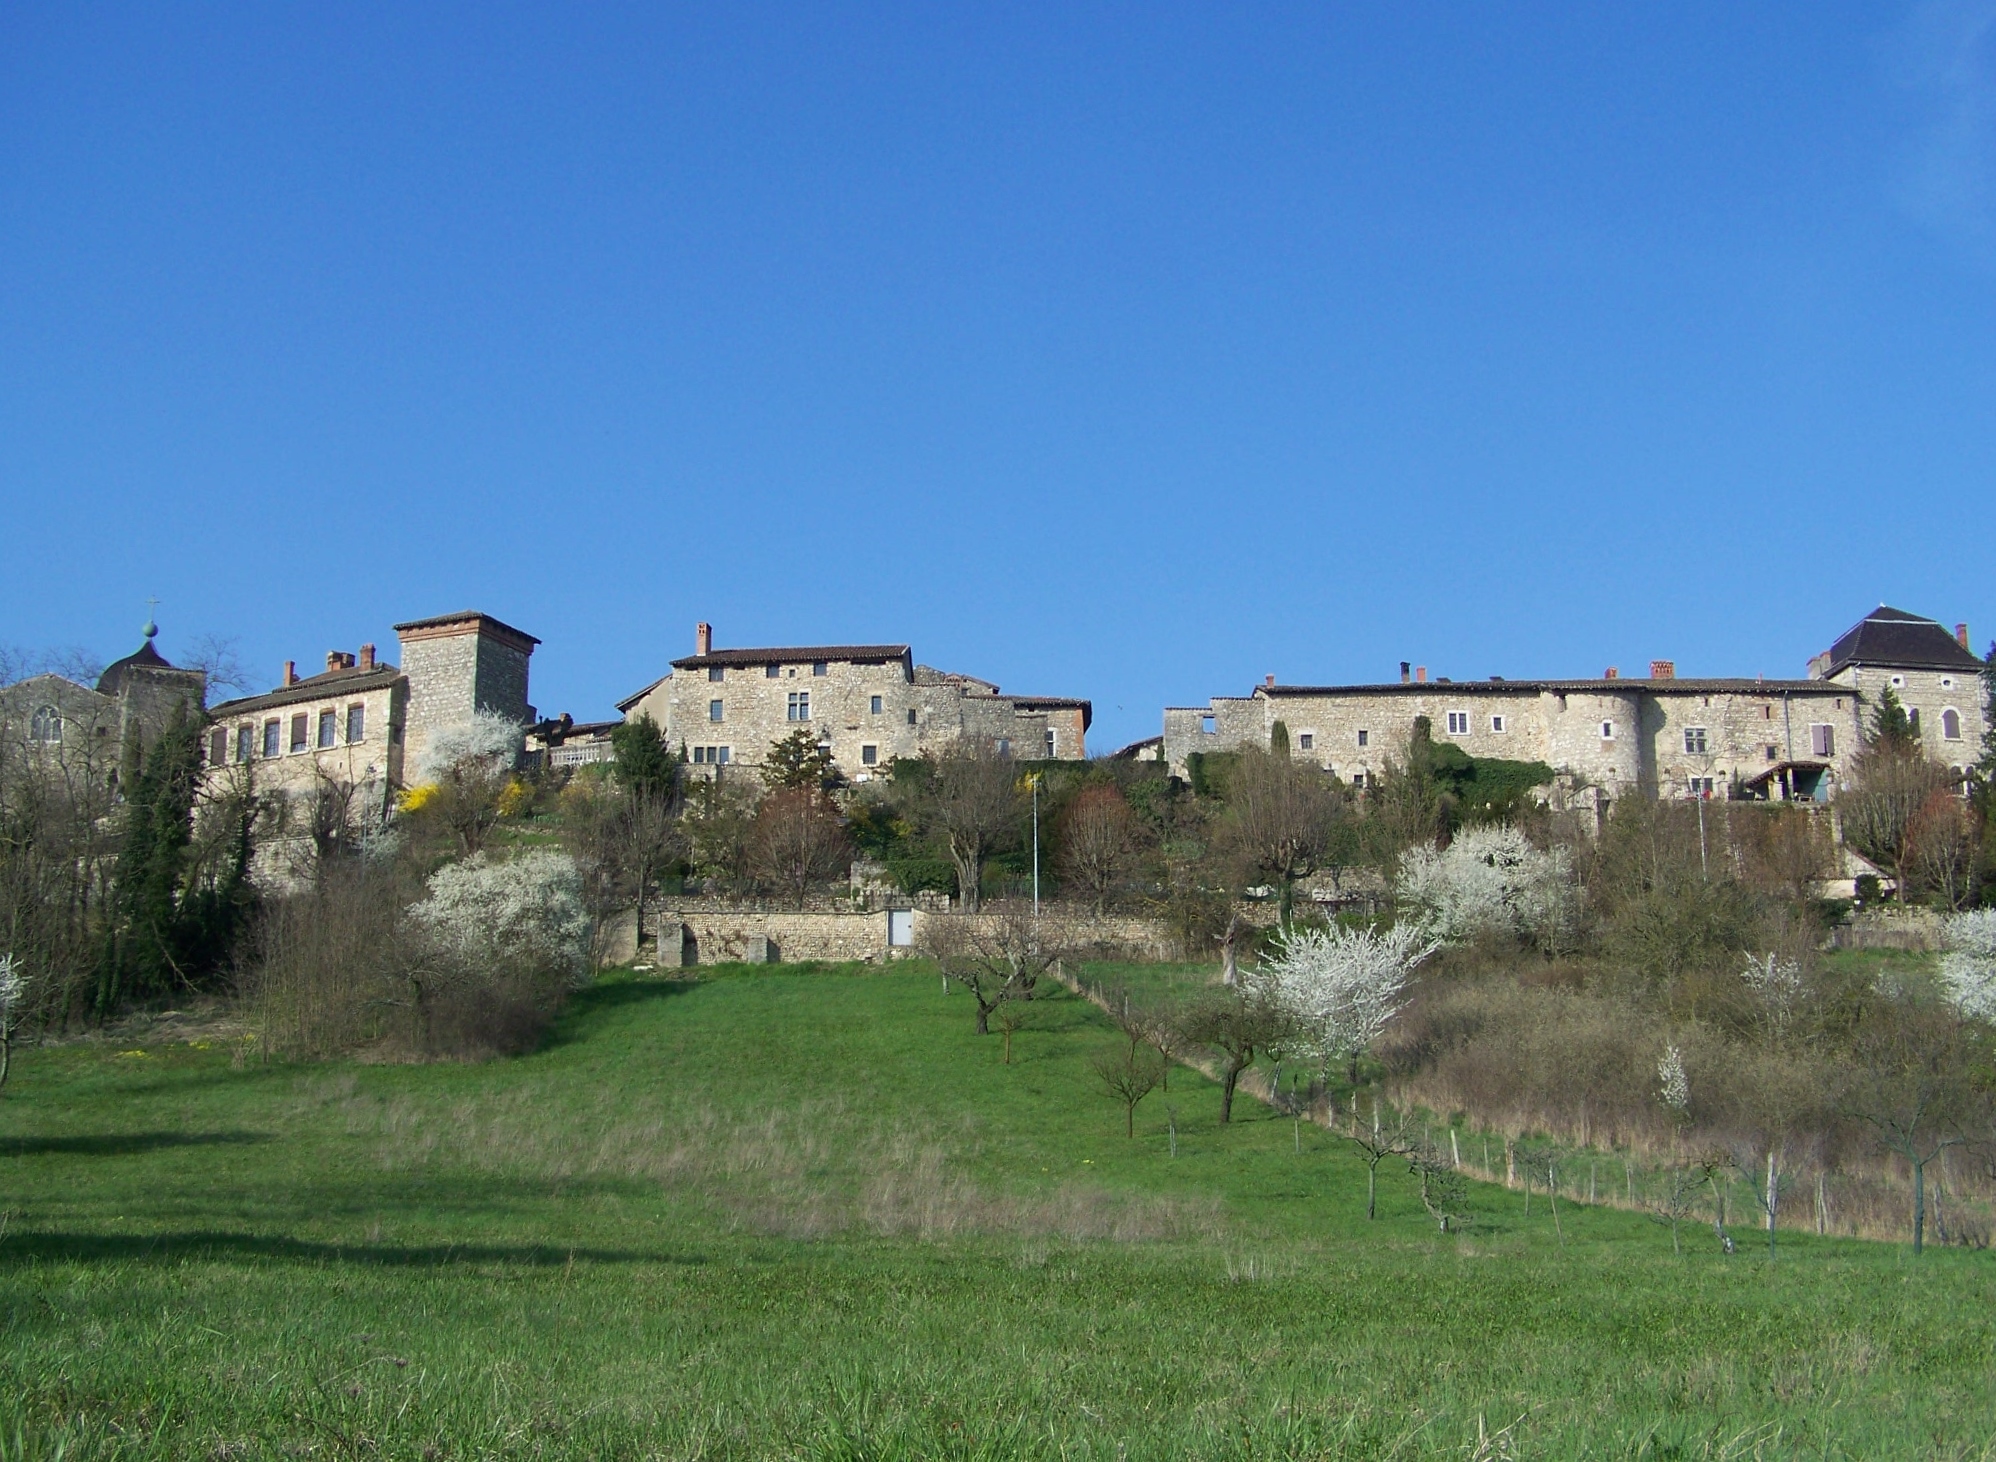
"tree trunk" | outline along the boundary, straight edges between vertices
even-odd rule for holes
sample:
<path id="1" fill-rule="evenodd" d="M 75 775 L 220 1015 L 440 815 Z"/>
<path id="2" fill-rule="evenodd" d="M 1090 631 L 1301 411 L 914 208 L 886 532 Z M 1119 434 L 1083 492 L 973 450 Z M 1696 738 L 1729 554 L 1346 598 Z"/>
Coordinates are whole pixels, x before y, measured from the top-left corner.
<path id="1" fill-rule="evenodd" d="M 1002 1064 L 1009 1066 L 1011 1062 L 1011 1046 L 1013 1030 L 1008 1025 L 1003 1031 L 1003 1051 Z"/>
<path id="2" fill-rule="evenodd" d="M 1368 1164 L 1367 1218 L 1372 1221 L 1376 1215 L 1376 1161 Z"/>
<path id="3" fill-rule="evenodd" d="M 980 999 L 978 1003 L 976 1021 L 976 1033 L 981 1036 L 990 1035 L 989 1016 L 994 1007 L 986 1006 Z"/>
<path id="4" fill-rule="evenodd" d="M 11 1049 L 12 1039 L 10 1030 L 0 1029 L 0 1089 L 4 1089 L 11 1065 Z"/>
<path id="5" fill-rule="evenodd" d="M 1230 988 L 1238 985 L 1238 970 L 1236 954 L 1237 916 L 1231 917 L 1224 936 L 1220 941 L 1223 966 L 1223 984 Z"/>
<path id="6" fill-rule="evenodd" d="M 1135 1103 L 1128 1103 L 1126 1107 L 1126 1138 L 1134 1140 L 1134 1115 Z"/>
<path id="7" fill-rule="evenodd" d="M 1768 1240 L 1771 1262 L 1775 1256 L 1776 1234 L 1776 1218 L 1779 1198 L 1774 1151 L 1771 1149 L 1768 1155 L 1766 1181 L 1766 1205 Z"/>
<path id="8" fill-rule="evenodd" d="M 1233 1102 L 1241 1066 L 1230 1062 L 1223 1075 L 1222 1112 L 1222 1124 L 1230 1123 Z"/>
<path id="9" fill-rule="evenodd" d="M 1917 1256 L 1923 1252 L 1925 1217 L 1924 1162 L 1909 1160 L 1912 1168 L 1914 1184 L 1913 1233 L 1913 1252 Z"/>

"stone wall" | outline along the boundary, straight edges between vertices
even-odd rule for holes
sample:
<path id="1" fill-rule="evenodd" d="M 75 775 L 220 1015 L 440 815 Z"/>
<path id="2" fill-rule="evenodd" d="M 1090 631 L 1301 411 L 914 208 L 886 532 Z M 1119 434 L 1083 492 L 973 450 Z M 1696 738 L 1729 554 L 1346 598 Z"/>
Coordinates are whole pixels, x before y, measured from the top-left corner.
<path id="1" fill-rule="evenodd" d="M 529 699 L 529 664 L 533 642 L 482 615 L 473 615 L 441 624 L 422 622 L 396 627 L 401 644 L 402 668 L 410 686 L 405 751 L 412 774 L 420 763 L 432 732 L 466 721 L 478 710 L 492 710 L 524 726 L 534 718 Z"/>
<path id="2" fill-rule="evenodd" d="M 1854 692 L 1855 726 L 1862 726 L 1885 688 L 1891 688 L 1909 712 L 1917 711 L 1923 748 L 1929 757 L 1952 768 L 1965 769 L 1979 758 L 1986 725 L 1983 689 L 1979 675 L 1971 672 L 1868 667 L 1847 666 L 1829 683 L 1847 687 Z M 1946 736 L 1950 711 L 1954 712 L 1955 737 Z"/>
<path id="3" fill-rule="evenodd" d="M 648 919 L 647 932 L 654 939 L 659 967 L 729 962 L 882 961 L 916 954 L 936 920 L 988 927 L 1005 916 L 1000 913 L 965 914 L 922 909 L 912 910 L 913 947 L 889 947 L 889 912 L 778 912 L 680 904 L 659 909 Z M 1172 940 L 1162 924 L 1135 916 L 1072 914 L 1058 913 L 1079 945 L 1147 959 L 1173 958 Z"/>

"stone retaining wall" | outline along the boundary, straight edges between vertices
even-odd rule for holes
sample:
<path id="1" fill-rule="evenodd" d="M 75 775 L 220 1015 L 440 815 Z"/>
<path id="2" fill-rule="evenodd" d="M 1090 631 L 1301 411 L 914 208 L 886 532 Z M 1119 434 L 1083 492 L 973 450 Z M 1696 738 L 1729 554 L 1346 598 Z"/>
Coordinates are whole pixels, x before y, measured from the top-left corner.
<path id="1" fill-rule="evenodd" d="M 999 913 L 961 914 L 922 909 L 910 910 L 913 946 L 896 947 L 889 944 L 890 912 L 776 912 L 693 905 L 671 905 L 648 918 L 647 933 L 654 937 L 660 967 L 736 962 L 859 961 L 877 963 L 918 953 L 928 930 L 939 920 L 989 925 L 1006 916 Z M 1072 915 L 1054 914 L 1070 926 L 1075 943 L 1086 948 L 1147 959 L 1171 958 L 1171 936 L 1155 921 L 1128 915 Z"/>

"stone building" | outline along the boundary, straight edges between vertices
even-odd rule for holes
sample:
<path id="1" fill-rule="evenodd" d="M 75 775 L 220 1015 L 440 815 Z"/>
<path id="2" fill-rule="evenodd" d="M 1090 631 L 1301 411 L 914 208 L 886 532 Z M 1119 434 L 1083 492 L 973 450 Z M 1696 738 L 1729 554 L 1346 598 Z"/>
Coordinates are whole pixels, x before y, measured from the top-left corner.
<path id="1" fill-rule="evenodd" d="M 1357 785 L 1368 785 L 1391 761 L 1403 763 L 1416 718 L 1427 717 L 1434 740 L 1456 745 L 1473 757 L 1539 762 L 1612 796 L 1640 786 L 1665 797 L 1736 796 L 1826 800 L 1860 744 L 1858 697 L 1846 687 L 1819 680 L 1677 679 L 1672 663 L 1658 661 L 1647 678 L 1622 678 L 1613 669 L 1599 679 L 1453 681 L 1403 673 L 1400 683 L 1338 686 L 1279 686 L 1272 676 L 1248 696 L 1215 698 L 1205 706 L 1165 710 L 1164 756 L 1173 771 L 1183 775 L 1189 754 L 1271 746 L 1278 721 L 1286 731 L 1293 757 L 1310 761 Z"/>
<path id="2" fill-rule="evenodd" d="M 37 674 L 0 690 L 0 734 L 9 744 L 22 743 L 33 756 L 59 760 L 71 768 L 94 767 L 111 783 L 135 766 L 178 709 L 198 717 L 204 709 L 207 675 L 201 670 L 174 666 L 157 651 L 154 642 L 159 628 L 148 620 L 140 649 L 108 666 L 90 687 L 58 674 Z"/>
<path id="3" fill-rule="evenodd" d="M 771 745 L 802 727 L 816 731 L 842 772 L 853 781 L 867 781 L 899 757 L 914 757 L 968 740 L 1019 758 L 1086 759 L 1085 737 L 1092 715 L 1089 701 L 1067 697 L 1005 696 L 994 683 L 915 664 L 908 644 L 714 649 L 710 625 L 697 626 L 695 654 L 672 662 L 668 674 L 617 703 L 627 721 L 648 714 L 701 775 L 727 765 L 759 766 Z"/>
<path id="4" fill-rule="evenodd" d="M 1938 622 L 1882 605 L 1809 663 L 1809 676 L 1850 689 L 1870 706 L 1887 686 L 1893 690 L 1918 729 L 1927 756 L 1962 773 L 1980 757 L 1986 730 L 1986 689 L 1982 676 L 1985 666 L 1969 648 L 1968 625 L 1958 623 L 1952 635 Z"/>
<path id="5" fill-rule="evenodd" d="M 396 795 L 415 778 L 426 742 L 438 730 L 464 722 L 479 710 L 493 710 L 525 726 L 534 714 L 527 702 L 527 662 L 538 640 L 487 615 L 471 611 L 396 625 L 403 664 L 378 661 L 373 644 L 362 644 L 358 652 L 328 651 L 323 672 L 302 678 L 288 660 L 281 683 L 269 692 L 220 704 L 212 709 L 207 742 L 208 776 L 216 782 L 246 768 L 257 791 L 281 797 L 278 836 L 267 839 L 271 860 L 259 869 L 269 873 L 301 850 L 282 845 L 307 838 L 331 805 L 344 823 L 359 831 L 381 825 L 391 815 Z"/>

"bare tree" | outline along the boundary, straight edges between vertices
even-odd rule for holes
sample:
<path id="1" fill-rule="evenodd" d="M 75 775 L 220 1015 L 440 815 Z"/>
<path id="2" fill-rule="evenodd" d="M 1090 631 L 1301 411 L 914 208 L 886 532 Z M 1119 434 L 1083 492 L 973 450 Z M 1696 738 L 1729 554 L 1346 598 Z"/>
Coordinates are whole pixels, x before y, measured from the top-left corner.
<path id="1" fill-rule="evenodd" d="M 1660 1184 L 1653 1186 L 1646 1197 L 1646 1215 L 1654 1222 L 1668 1226 L 1671 1234 L 1674 1254 L 1682 1255 L 1679 1225 L 1693 1214 L 1709 1182 L 1709 1176 L 1703 1167 L 1689 1164 L 1676 1164 L 1662 1171 Z"/>
<path id="2" fill-rule="evenodd" d="M 751 888 L 753 881 L 753 834 L 758 797 L 755 787 L 722 777 L 698 783 L 691 793 L 685 820 L 694 864 L 703 876 L 717 881 L 727 892 L 739 894 Z"/>
<path id="3" fill-rule="evenodd" d="M 976 1030 L 979 1035 L 989 1034 L 992 1016 L 1005 1002 L 1033 1000 L 1039 982 L 1072 948 L 1071 933 L 1059 918 L 1033 919 L 1029 913 L 1009 911 L 995 916 L 938 917 L 926 921 L 920 950 L 939 965 L 946 980 L 956 983 L 972 995 L 976 1008 Z"/>
<path id="4" fill-rule="evenodd" d="M 801 910 L 812 885 L 839 876 L 851 866 L 852 848 L 836 805 L 816 786 L 792 786 L 770 791 L 757 811 L 750 844 L 751 866 L 762 881 L 785 890 Z"/>
<path id="5" fill-rule="evenodd" d="M 1897 1011 L 1878 1010 L 1855 1044 L 1856 1075 L 1845 1098 L 1848 1112 L 1871 1129 L 1880 1146 L 1907 1162 L 1913 1179 L 1912 1234 L 1914 1254 L 1922 1253 L 1926 1232 L 1926 1168 L 1950 1148 L 1961 1145 L 1988 1125 L 1988 1097 L 1975 1080 L 1972 1053 L 1962 1021 L 1952 1009 L 1932 1008 Z"/>
<path id="6" fill-rule="evenodd" d="M 1389 1157 L 1410 1157 L 1420 1150 L 1424 1140 L 1423 1134 L 1408 1113 L 1383 1108 L 1375 1091 L 1372 1101 L 1369 1126 L 1361 1119 L 1356 1101 L 1351 1106 L 1347 1128 L 1337 1134 L 1356 1150 L 1367 1168 L 1367 1219 L 1376 1218 L 1376 1182 L 1378 1166 Z"/>
<path id="7" fill-rule="evenodd" d="M 1909 825 L 1905 836 L 1907 870 L 1921 890 L 1930 893 L 1945 909 L 1960 910 L 1970 901 L 1976 889 L 1976 827 L 1967 805 L 1952 789 L 1930 792 Z"/>
<path id="8" fill-rule="evenodd" d="M 1180 1033 L 1187 1044 L 1205 1045 L 1213 1050 L 1221 1059 L 1222 1123 L 1230 1122 L 1234 1098 L 1241 1074 L 1250 1067 L 1258 1053 L 1281 1047 L 1293 1035 L 1293 1022 L 1287 1010 L 1255 986 L 1210 989 L 1188 1004 L 1181 1016 Z"/>
<path id="9" fill-rule="evenodd" d="M 1091 1059 L 1091 1069 L 1111 1094 L 1124 1103 L 1126 1116 L 1126 1137 L 1134 1138 L 1134 1113 L 1137 1105 L 1161 1084 L 1165 1062 L 1152 1046 L 1134 1044 L 1125 1050 L 1104 1050 Z"/>
<path id="10" fill-rule="evenodd" d="M 1845 842 L 1873 864 L 1891 872 L 1904 898 L 1910 886 L 1908 831 L 1932 793 L 1949 790 L 1957 780 L 1949 770 L 1926 759 L 1915 750 L 1900 750 L 1888 745 L 1876 745 L 1857 760 L 1852 788 L 1840 795 L 1837 802 Z"/>
<path id="11" fill-rule="evenodd" d="M 1424 1136 L 1423 1142 L 1409 1155 L 1409 1172 L 1417 1181 L 1420 1201 L 1441 1233 L 1457 1231 L 1467 1216 L 1469 1188 L 1450 1153 L 1446 1153 Z"/>
<path id="12" fill-rule="evenodd" d="M 1225 778 L 1225 810 L 1221 825 L 1222 839 L 1248 880 L 1272 882 L 1279 890 L 1282 922 L 1289 925 L 1296 882 L 1316 871 L 1347 813 L 1342 792 L 1321 771 L 1288 758 L 1251 748 L 1240 753 Z"/>
<path id="13" fill-rule="evenodd" d="M 956 873 L 962 909 L 976 913 L 981 903 L 981 871 L 984 860 L 1016 834 L 1020 805 L 1018 774 L 1013 762 L 982 742 L 964 741 L 939 754 L 926 755 L 926 771 L 915 797 L 922 819 L 941 840 Z"/>
<path id="14" fill-rule="evenodd" d="M 1119 789 L 1111 783 L 1084 787 L 1065 808 L 1059 824 L 1060 846 L 1058 866 L 1069 881 L 1087 892 L 1097 913 L 1101 914 L 1142 857 L 1142 825 Z"/>

